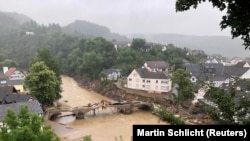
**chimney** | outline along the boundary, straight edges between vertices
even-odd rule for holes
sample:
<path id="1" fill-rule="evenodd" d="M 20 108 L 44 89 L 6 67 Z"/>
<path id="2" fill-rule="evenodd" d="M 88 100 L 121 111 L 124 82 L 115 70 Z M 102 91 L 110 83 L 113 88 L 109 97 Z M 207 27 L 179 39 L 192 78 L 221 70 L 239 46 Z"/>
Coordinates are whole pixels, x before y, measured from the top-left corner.
<path id="1" fill-rule="evenodd" d="M 8 67 L 3 67 L 3 72 L 4 74 L 8 71 Z"/>

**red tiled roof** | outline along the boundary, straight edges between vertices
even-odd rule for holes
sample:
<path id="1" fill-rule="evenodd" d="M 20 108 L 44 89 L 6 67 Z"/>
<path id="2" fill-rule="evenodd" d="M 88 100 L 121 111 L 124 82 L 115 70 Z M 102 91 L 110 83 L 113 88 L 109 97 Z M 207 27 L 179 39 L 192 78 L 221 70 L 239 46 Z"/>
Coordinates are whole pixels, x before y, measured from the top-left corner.
<path id="1" fill-rule="evenodd" d="M 16 69 L 17 68 L 12 67 L 10 68 L 9 69 L 5 74 L 5 76 L 9 77 Z"/>

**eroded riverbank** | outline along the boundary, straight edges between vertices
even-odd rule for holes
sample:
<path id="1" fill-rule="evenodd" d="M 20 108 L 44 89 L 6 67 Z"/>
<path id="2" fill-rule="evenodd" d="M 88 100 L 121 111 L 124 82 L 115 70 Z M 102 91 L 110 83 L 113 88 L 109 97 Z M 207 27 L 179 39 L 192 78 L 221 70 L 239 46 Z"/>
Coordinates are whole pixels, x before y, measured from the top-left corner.
<path id="1" fill-rule="evenodd" d="M 56 122 L 50 121 L 46 121 L 47 124 L 51 125 L 57 135 L 63 139 L 61 140 L 68 141 L 76 141 L 81 140 L 83 136 L 87 135 L 91 135 L 93 141 L 131 141 L 132 131 L 132 124 L 167 124 L 164 122 L 159 121 L 159 118 L 149 112 L 145 111 L 138 110 L 129 115 L 125 115 L 121 113 L 115 112 L 110 109 L 106 109 L 107 114 L 100 114 L 93 117 L 89 112 L 88 118 L 80 120 L 73 120 L 65 125 L 59 124 Z M 62 93 L 62 97 L 59 101 L 64 104 L 69 105 L 67 106 L 74 107 L 87 105 L 90 103 L 97 103 L 102 100 L 113 101 L 108 98 L 93 91 L 88 90 L 78 86 L 77 82 L 73 79 L 66 76 L 62 76 L 62 87 L 63 91 Z M 103 112 L 102 110 L 98 112 Z"/>

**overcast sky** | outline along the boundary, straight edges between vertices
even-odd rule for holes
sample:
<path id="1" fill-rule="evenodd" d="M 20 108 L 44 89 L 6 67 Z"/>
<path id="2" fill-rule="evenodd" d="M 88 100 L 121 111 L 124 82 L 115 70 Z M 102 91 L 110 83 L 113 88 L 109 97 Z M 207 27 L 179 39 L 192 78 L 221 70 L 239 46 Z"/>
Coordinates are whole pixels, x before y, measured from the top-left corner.
<path id="1" fill-rule="evenodd" d="M 6 12 L 15 12 L 26 15 L 39 23 L 39 24 L 58 23 L 62 26 L 64 26 L 77 20 L 84 20 L 108 27 L 113 32 L 121 34 L 136 33 L 173 33 L 195 35 L 225 35 L 230 36 L 230 30 L 225 30 L 221 31 L 219 24 L 223 13 L 217 9 L 212 7 L 211 3 L 200 4 L 196 10 L 192 9 L 188 11 L 175 13 L 175 0 L 0 0 L 0 10 Z"/>

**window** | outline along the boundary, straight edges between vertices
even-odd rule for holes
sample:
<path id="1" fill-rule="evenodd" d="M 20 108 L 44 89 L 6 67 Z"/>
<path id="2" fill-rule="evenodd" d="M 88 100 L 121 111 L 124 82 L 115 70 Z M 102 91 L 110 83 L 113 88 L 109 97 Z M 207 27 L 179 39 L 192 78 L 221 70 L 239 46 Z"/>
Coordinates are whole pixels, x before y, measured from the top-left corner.
<path id="1" fill-rule="evenodd" d="M 137 74 L 135 73 L 132 75 L 135 77 L 137 77 Z"/>
<path id="2" fill-rule="evenodd" d="M 150 89 L 150 85 L 146 85 L 146 89 Z"/>
<path id="3" fill-rule="evenodd" d="M 150 83 L 150 80 L 147 80 L 146 83 Z"/>
<path id="4" fill-rule="evenodd" d="M 158 83 L 158 80 L 156 80 L 156 83 Z"/>
<path id="5" fill-rule="evenodd" d="M 168 90 L 169 88 L 169 86 L 161 86 L 161 90 Z"/>
<path id="6" fill-rule="evenodd" d="M 143 88 L 145 88 L 145 85 L 142 85 Z"/>
<path id="7" fill-rule="evenodd" d="M 196 78 L 194 76 L 192 77 L 191 78 L 191 82 L 196 82 Z"/>
<path id="8" fill-rule="evenodd" d="M 130 79 L 129 77 L 129 81 L 132 81 L 131 77 Z"/>
<path id="9" fill-rule="evenodd" d="M 139 82 L 139 79 L 136 79 L 136 82 Z"/>
<path id="10" fill-rule="evenodd" d="M 145 83 L 145 80 L 143 80 L 143 83 Z"/>
<path id="11" fill-rule="evenodd" d="M 155 86 L 155 89 L 158 90 L 158 86 Z"/>
<path id="12" fill-rule="evenodd" d="M 163 80 L 162 79 L 161 84 L 167 84 L 168 82 L 168 80 Z"/>

